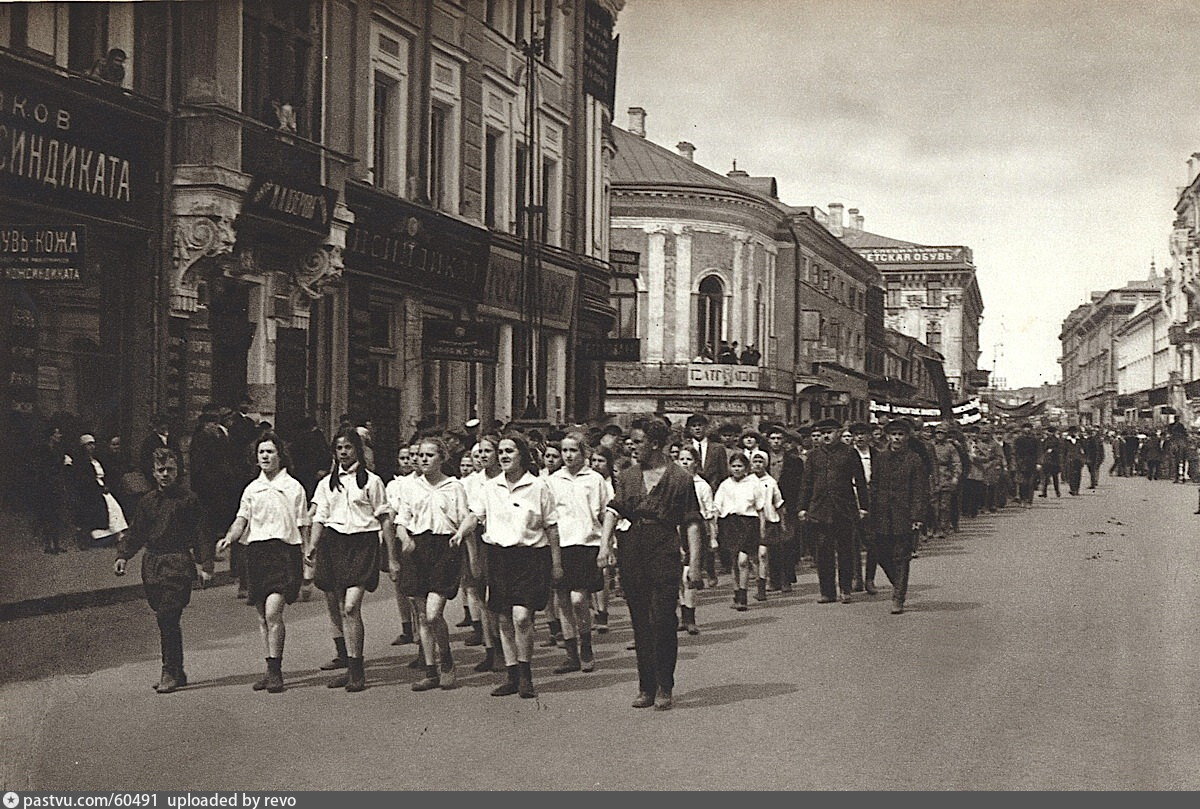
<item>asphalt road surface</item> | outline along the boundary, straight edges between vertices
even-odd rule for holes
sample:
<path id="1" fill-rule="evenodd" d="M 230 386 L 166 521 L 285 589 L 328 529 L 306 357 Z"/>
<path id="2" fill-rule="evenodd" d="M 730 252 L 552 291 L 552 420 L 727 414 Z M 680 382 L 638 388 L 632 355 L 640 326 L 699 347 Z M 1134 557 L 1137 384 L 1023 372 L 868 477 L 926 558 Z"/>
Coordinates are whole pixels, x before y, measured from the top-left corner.
<path id="1" fill-rule="evenodd" d="M 636 673 L 625 609 L 615 605 L 612 632 L 598 639 L 596 672 L 551 675 L 563 652 L 539 648 L 534 664 L 538 700 L 487 695 L 502 675 L 465 675 L 458 690 L 412 693 L 408 685 L 421 674 L 406 667 L 416 648 L 387 645 L 397 632 L 395 607 L 387 579 L 366 604 L 368 690 L 358 695 L 327 689 L 317 666 L 333 655 L 322 604 L 315 601 L 288 608 L 284 694 L 250 691 L 263 665 L 255 615 L 227 587 L 196 593 L 183 621 L 189 687 L 169 696 L 151 690 L 160 668 L 153 616 L 143 601 L 0 624 L 0 783 L 14 789 L 1200 789 L 1200 651 L 1196 487 L 1107 477 L 1099 490 L 963 522 L 963 533 L 930 544 L 913 563 L 908 612 L 892 617 L 886 578 L 877 597 L 817 606 L 815 572 L 805 571 L 798 592 L 737 613 L 730 609 L 729 581 L 701 596 L 699 637 L 682 636 L 675 711 L 633 710 Z M 462 673 L 481 653 L 454 644 Z"/>

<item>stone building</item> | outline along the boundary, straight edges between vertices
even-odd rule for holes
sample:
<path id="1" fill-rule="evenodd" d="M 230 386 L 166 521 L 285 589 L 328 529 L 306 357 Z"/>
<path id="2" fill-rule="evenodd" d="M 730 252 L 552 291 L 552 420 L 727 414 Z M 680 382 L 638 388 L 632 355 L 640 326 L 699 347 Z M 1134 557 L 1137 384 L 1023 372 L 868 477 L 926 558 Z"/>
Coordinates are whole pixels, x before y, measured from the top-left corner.
<path id="1" fill-rule="evenodd" d="M 1193 153 L 1187 162 L 1186 184 L 1179 188 L 1174 211 L 1175 216 L 1170 242 L 1171 260 L 1164 269 L 1163 308 L 1168 321 L 1168 340 L 1173 347 L 1175 364 L 1168 384 L 1171 403 L 1182 419 L 1192 426 L 1200 416 L 1200 297 L 1200 153 Z"/>
<path id="2" fill-rule="evenodd" d="M 1126 321 L 1118 326 L 1114 333 L 1116 364 L 1117 402 L 1113 420 L 1135 423 L 1146 417 L 1161 422 L 1169 422 L 1175 413 L 1170 401 L 1170 384 L 1177 369 L 1174 347 L 1170 342 L 1167 315 L 1161 300 L 1140 300 Z"/>

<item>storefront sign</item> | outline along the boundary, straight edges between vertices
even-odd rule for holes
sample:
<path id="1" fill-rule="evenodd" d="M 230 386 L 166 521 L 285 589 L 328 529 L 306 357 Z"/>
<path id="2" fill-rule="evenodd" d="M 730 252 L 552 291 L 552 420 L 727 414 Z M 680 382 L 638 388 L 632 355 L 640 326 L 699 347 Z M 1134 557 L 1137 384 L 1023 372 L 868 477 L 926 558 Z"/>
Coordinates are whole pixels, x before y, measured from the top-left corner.
<path id="1" fill-rule="evenodd" d="M 689 387 L 747 388 L 755 389 L 759 388 L 760 370 L 757 366 L 691 363 L 688 369 L 688 378 L 687 383 Z"/>
<path id="2" fill-rule="evenodd" d="M 128 100 L 103 102 L 88 82 L 53 77 L 0 53 L 0 194 L 58 208 L 148 226 L 154 213 L 163 140 L 163 123 L 147 114 L 121 108 Z M 66 86 L 69 81 L 87 91 Z"/>
<path id="3" fill-rule="evenodd" d="M 477 301 L 483 290 L 488 266 L 488 232 L 481 229 L 355 183 L 346 183 L 347 203 L 355 213 L 355 222 L 348 231 L 345 254 L 347 268 L 358 273 L 376 276 L 465 301 Z"/>
<path id="4" fill-rule="evenodd" d="M 320 235 L 328 234 L 330 228 L 333 208 L 337 199 L 337 192 L 332 189 L 295 180 L 286 180 L 270 175 L 260 175 L 253 178 L 246 194 L 243 211 L 254 216 L 305 230 Z"/>
<path id="5" fill-rule="evenodd" d="M 482 303 L 500 315 L 515 319 L 523 319 L 526 313 L 523 297 L 524 288 L 520 258 L 501 251 L 492 251 Z M 541 267 L 541 293 L 538 299 L 542 321 L 551 327 L 566 329 L 570 327 L 575 301 L 575 271 L 544 262 Z"/>
<path id="6" fill-rule="evenodd" d="M 497 324 L 437 319 L 425 319 L 423 325 L 422 356 L 426 359 L 471 362 L 494 364 L 498 362 L 498 351 L 499 337 Z"/>
<path id="7" fill-rule="evenodd" d="M 583 63 L 583 84 L 585 93 L 596 98 L 611 109 L 614 105 L 617 57 L 619 39 L 612 36 L 614 24 L 612 15 L 596 2 L 587 2 L 585 12 Z"/>
<path id="8" fill-rule="evenodd" d="M 874 264 L 925 264 L 948 263 L 969 263 L 973 260 L 969 248 L 959 246 L 949 247 L 918 247 L 863 248 L 856 251 L 866 260 Z"/>
<path id="9" fill-rule="evenodd" d="M 641 343 L 639 338 L 582 338 L 580 342 L 580 351 L 583 359 L 607 362 L 641 362 Z"/>
<path id="10" fill-rule="evenodd" d="M 86 227 L 82 225 L 15 225 L 0 222 L 0 279 L 8 281 L 80 281 L 85 263 L 86 247 Z"/>
<path id="11" fill-rule="evenodd" d="M 743 400 L 713 399 L 707 398 L 678 398 L 660 399 L 659 404 L 660 412 L 673 413 L 706 413 L 716 415 L 778 415 L 783 413 L 783 403 L 769 400 Z"/>

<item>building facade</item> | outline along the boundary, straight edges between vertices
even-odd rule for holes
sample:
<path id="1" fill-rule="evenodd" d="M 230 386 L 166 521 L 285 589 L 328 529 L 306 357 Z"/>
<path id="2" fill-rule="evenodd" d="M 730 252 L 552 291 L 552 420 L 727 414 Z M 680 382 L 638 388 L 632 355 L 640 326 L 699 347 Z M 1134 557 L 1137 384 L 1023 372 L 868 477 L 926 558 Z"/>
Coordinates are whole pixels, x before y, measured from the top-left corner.
<path id="1" fill-rule="evenodd" d="M 1200 153 L 1194 153 L 1187 162 L 1186 184 L 1179 188 L 1170 243 L 1171 260 L 1164 272 L 1163 304 L 1168 323 L 1168 340 L 1175 350 L 1173 374 L 1168 384 L 1171 403 L 1181 419 L 1189 425 L 1195 425 L 1200 417 L 1200 301 Z"/>
<path id="2" fill-rule="evenodd" d="M 1133 399 L 1118 397 L 1117 332 L 1140 306 L 1150 306 L 1161 298 L 1162 279 L 1153 277 L 1143 281 L 1132 281 L 1120 288 L 1093 292 L 1089 302 L 1075 308 L 1064 321 L 1060 332 L 1062 377 L 1062 404 L 1068 419 L 1083 424 L 1110 425 L 1122 420 Z"/>
<path id="3" fill-rule="evenodd" d="M 965 246 L 927 246 L 870 233 L 863 229 L 863 218 L 856 209 L 851 209 L 849 225 L 843 223 L 843 206 L 831 203 L 828 214 L 830 230 L 883 273 L 885 293 L 885 321 L 887 326 L 920 341 L 944 357 L 944 370 L 951 393 L 958 400 L 971 395 L 987 384 L 985 376 L 978 373 L 979 347 L 979 326 L 984 308 L 971 249 Z"/>
<path id="4" fill-rule="evenodd" d="M 156 304 L 165 255 L 163 177 L 167 123 L 165 65 L 170 28 L 167 7 L 154 4 L 102 4 L 32 3 L 0 5 L 0 404 L 8 450 L 0 455 L 0 485 L 20 499 L 23 471 L 40 428 L 50 420 L 103 435 L 130 435 L 147 428 L 154 399 L 145 395 L 145 381 L 155 379 L 164 370 L 151 325 L 161 323 L 161 309 Z"/>
<path id="5" fill-rule="evenodd" d="M 1117 327 L 1114 335 L 1116 363 L 1117 397 L 1114 420 L 1135 423 L 1147 418 L 1162 422 L 1172 420 L 1166 417 L 1175 415 L 1175 410 L 1171 405 L 1170 386 L 1177 367 L 1174 346 L 1170 343 L 1167 314 L 1161 300 L 1146 300 L 1140 302 L 1126 321 Z"/>

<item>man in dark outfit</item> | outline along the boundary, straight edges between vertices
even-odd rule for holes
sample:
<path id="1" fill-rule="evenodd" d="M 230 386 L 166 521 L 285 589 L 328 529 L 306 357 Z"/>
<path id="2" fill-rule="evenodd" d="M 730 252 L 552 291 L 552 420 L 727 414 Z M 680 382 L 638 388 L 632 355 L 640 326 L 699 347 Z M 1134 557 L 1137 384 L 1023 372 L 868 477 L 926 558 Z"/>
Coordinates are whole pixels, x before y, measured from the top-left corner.
<path id="1" fill-rule="evenodd" d="M 888 449 L 877 455 L 871 482 L 871 519 L 878 563 L 893 585 L 893 615 L 903 612 L 906 597 L 911 556 L 916 536 L 929 509 L 929 475 L 923 461 L 908 445 L 913 428 L 906 418 L 891 420 L 887 425 Z"/>
<path id="2" fill-rule="evenodd" d="M 1058 435 L 1055 427 L 1047 425 L 1045 437 L 1041 440 L 1039 461 L 1042 468 L 1042 490 L 1039 497 L 1047 497 L 1047 485 L 1052 481 L 1056 497 L 1060 497 L 1059 478 L 1062 467 L 1062 442 Z"/>
<path id="3" fill-rule="evenodd" d="M 155 417 L 153 424 L 153 430 L 141 443 L 138 459 L 139 464 L 138 469 L 145 477 L 148 483 L 152 483 L 154 479 L 154 464 L 153 459 L 154 451 L 159 448 L 169 448 L 178 454 L 180 450 L 178 439 L 171 431 L 168 416 L 161 414 Z"/>
<path id="4" fill-rule="evenodd" d="M 1079 496 L 1082 479 L 1082 471 L 1086 461 L 1083 445 L 1078 434 L 1078 427 L 1071 425 L 1067 431 L 1067 435 L 1062 439 L 1063 457 L 1062 463 L 1070 494 L 1074 496 Z"/>
<path id="5" fill-rule="evenodd" d="M 807 522 L 814 547 L 821 593 L 818 603 L 830 603 L 836 600 L 839 585 L 844 603 L 850 603 L 854 568 L 853 549 L 854 520 L 868 517 L 868 492 L 862 464 L 855 450 L 840 440 L 841 424 L 833 419 L 825 419 L 815 425 L 817 444 L 807 457 L 800 490 L 798 518 Z"/>
<path id="6" fill-rule="evenodd" d="M 1032 424 L 1027 422 L 1022 425 L 1020 435 L 1015 439 L 1013 448 L 1015 475 L 1017 481 L 1019 501 L 1026 507 L 1031 506 L 1034 492 L 1037 486 L 1039 470 L 1039 458 L 1040 450 L 1038 441 L 1033 432 Z"/>
<path id="7" fill-rule="evenodd" d="M 1089 489 L 1096 489 L 1101 467 L 1105 456 L 1104 442 L 1098 429 L 1094 427 L 1089 427 L 1083 440 L 1083 449 L 1085 460 L 1089 475 Z"/>
<path id="8" fill-rule="evenodd" d="M 803 473 L 804 463 L 794 449 L 799 439 L 789 436 L 781 425 L 770 425 L 765 430 L 770 457 L 768 472 L 776 481 L 784 501 L 782 513 L 784 537 L 778 552 L 769 556 L 772 576 L 781 592 L 790 592 L 796 581 L 796 566 L 800 557 L 800 540 L 795 515 Z"/>
<path id="9" fill-rule="evenodd" d="M 709 432 L 709 420 L 703 413 L 694 413 L 686 420 L 686 438 L 697 454 L 697 470 L 700 475 L 710 486 L 715 493 L 721 482 L 729 475 L 728 464 L 728 455 L 723 444 Z M 703 570 L 709 587 L 717 587 L 716 553 L 703 542 L 702 557 Z"/>

